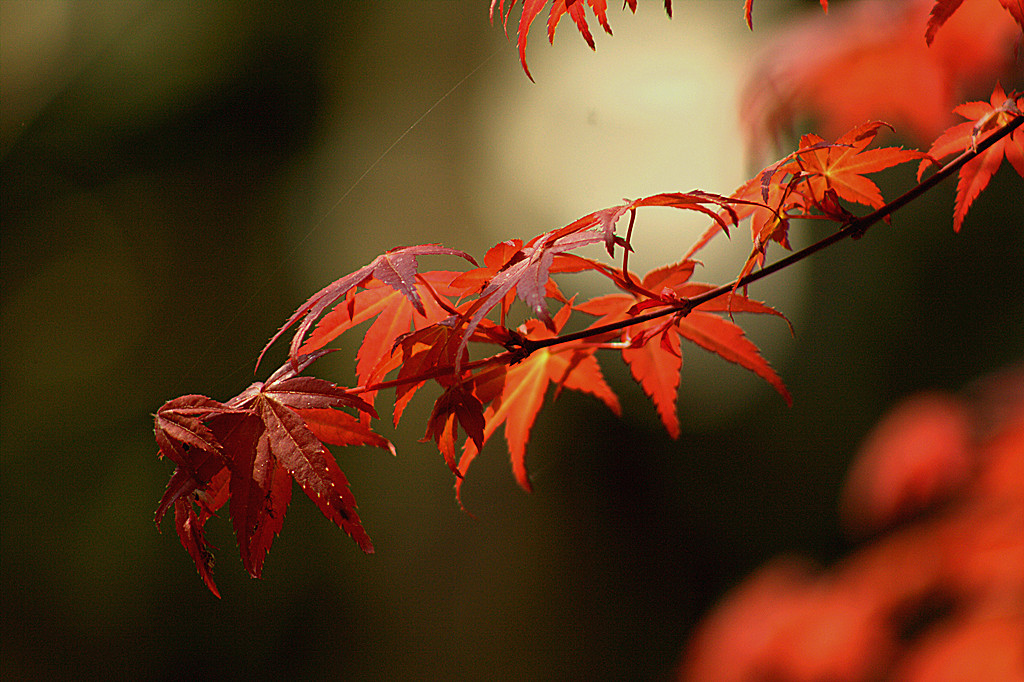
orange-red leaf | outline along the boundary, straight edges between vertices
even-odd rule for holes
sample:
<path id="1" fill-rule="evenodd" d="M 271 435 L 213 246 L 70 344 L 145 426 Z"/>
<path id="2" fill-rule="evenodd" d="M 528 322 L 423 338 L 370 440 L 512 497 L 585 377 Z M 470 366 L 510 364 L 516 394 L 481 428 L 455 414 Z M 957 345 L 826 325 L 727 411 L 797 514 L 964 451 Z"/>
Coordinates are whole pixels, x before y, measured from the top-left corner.
<path id="1" fill-rule="evenodd" d="M 791 405 L 792 398 L 781 379 L 770 365 L 760 354 L 755 344 L 748 340 L 739 326 L 720 316 L 695 310 L 678 322 L 679 332 L 682 336 L 729 361 L 737 364 L 755 373 L 766 381 Z"/>
<path id="2" fill-rule="evenodd" d="M 678 412 L 676 404 L 682 364 L 682 355 L 678 335 L 667 330 L 661 333 L 661 342 L 650 341 L 637 348 L 627 347 L 622 350 L 623 359 L 629 367 L 633 377 L 651 399 L 660 418 L 670 436 L 674 439 L 679 437 L 680 431 Z"/>
<path id="3" fill-rule="evenodd" d="M 857 127 L 840 137 L 834 144 L 826 145 L 824 139 L 812 134 L 803 136 L 800 147 L 809 151 L 797 153 L 794 162 L 805 175 L 805 182 L 815 205 L 820 206 L 829 190 L 834 190 L 839 197 L 848 201 L 879 208 L 885 203 L 876 184 L 863 176 L 909 161 L 929 158 L 926 153 L 894 147 L 866 149 L 884 123 L 875 121 Z"/>
<path id="4" fill-rule="evenodd" d="M 412 330 L 427 326 L 443 319 L 450 314 L 432 297 L 431 289 L 450 305 L 450 297 L 459 295 L 463 289 L 450 284 L 461 273 L 448 271 L 419 272 L 417 282 L 414 286 L 425 311 L 421 314 L 411 300 L 401 292 L 374 278 L 362 283 L 363 289 L 343 300 L 321 319 L 300 349 L 300 354 L 306 354 L 322 348 L 353 327 L 371 319 L 375 321 L 367 331 L 358 354 L 357 376 L 362 384 L 370 380 L 371 371 L 383 355 L 387 355 L 398 337 Z"/>
<path id="5" fill-rule="evenodd" d="M 791 404 L 791 397 L 778 376 L 736 324 L 716 314 L 720 312 L 748 312 L 781 316 L 777 311 L 761 303 L 734 293 L 716 298 L 698 306 L 686 316 L 658 318 L 626 327 L 621 334 L 622 341 L 627 344 L 622 351 L 623 359 L 629 366 L 633 376 L 653 402 L 666 429 L 672 437 L 679 437 L 679 426 L 676 404 L 682 358 L 679 340 L 680 336 L 756 373 L 767 381 Z M 593 326 L 598 326 L 629 319 L 638 307 L 655 307 L 698 296 L 712 289 L 710 285 L 689 282 L 695 263 L 691 261 L 683 261 L 674 265 L 657 268 L 643 278 L 639 288 L 662 294 L 662 300 L 645 300 L 637 294 L 628 295 L 616 294 L 598 297 L 575 307 L 579 311 L 600 317 Z"/>
<path id="6" fill-rule="evenodd" d="M 594 50 L 595 44 L 585 17 L 584 0 L 554 0 L 547 19 L 547 32 L 549 41 L 553 43 L 555 30 L 563 15 L 569 14 L 583 37 L 590 47 Z M 547 0 L 523 0 L 523 7 L 517 30 L 517 43 L 521 65 L 527 76 L 533 80 L 526 63 L 526 49 L 528 36 L 531 25 L 547 4 Z M 517 0 L 511 0 L 506 4 L 505 0 L 492 0 L 490 8 L 490 18 L 493 23 L 495 6 L 498 10 L 507 36 L 507 21 Z M 599 23 L 608 34 L 612 33 L 607 17 L 607 0 L 586 0 L 597 18 Z M 671 0 L 664 0 L 664 7 L 671 18 Z M 627 4 L 634 13 L 636 10 L 636 0 L 627 0 Z"/>
<path id="7" fill-rule="evenodd" d="M 295 409 L 311 432 L 323 443 L 342 446 L 367 445 L 385 449 L 396 455 L 395 446 L 384 437 L 374 432 L 363 422 L 349 414 L 335 409 Z"/>
<path id="8" fill-rule="evenodd" d="M 968 120 L 945 131 L 932 145 L 929 154 L 938 159 L 963 152 L 977 143 L 979 136 L 983 138 L 988 131 L 1006 125 L 1019 116 L 1024 108 L 1024 97 L 1012 94 L 1008 97 L 1000 85 L 996 85 L 989 102 L 969 102 L 956 107 L 955 112 Z M 1024 178 L 1024 125 L 1013 131 L 1010 135 L 997 142 L 962 167 L 959 172 L 954 215 L 954 231 L 959 231 L 968 210 L 974 201 L 986 187 L 1005 157 L 1019 174 Z M 918 169 L 918 179 L 922 176 L 926 166 L 923 162 Z"/>
<path id="9" fill-rule="evenodd" d="M 507 369 L 501 392 L 484 412 L 483 443 L 487 441 L 503 423 L 514 476 L 521 487 L 528 491 L 532 490 L 525 462 L 526 448 L 531 428 L 542 404 L 549 385 L 553 383 L 557 389 L 566 388 L 591 394 L 601 400 L 616 414 L 622 412 L 618 400 L 604 379 L 594 354 L 595 348 L 574 344 L 564 344 L 538 350 L 521 362 Z M 461 500 L 461 485 L 468 468 L 480 450 L 472 438 L 466 441 L 457 469 L 456 494 Z M 528 338 L 548 338 L 553 334 L 537 320 L 528 320 L 519 330 Z M 568 305 L 556 317 L 556 328 L 560 330 L 568 316 Z"/>
<path id="10" fill-rule="evenodd" d="M 416 279 L 418 267 L 417 257 L 427 255 L 453 255 L 461 257 L 476 265 L 475 260 L 465 252 L 433 244 L 394 248 L 379 256 L 362 268 L 333 282 L 309 298 L 285 323 L 263 348 L 257 361 L 257 366 L 269 347 L 286 331 L 298 322 L 298 327 L 290 345 L 290 356 L 292 367 L 296 366 L 302 354 L 300 350 L 308 332 L 325 311 L 357 287 L 375 278 L 404 296 L 419 313 L 425 315 L 424 305 Z"/>

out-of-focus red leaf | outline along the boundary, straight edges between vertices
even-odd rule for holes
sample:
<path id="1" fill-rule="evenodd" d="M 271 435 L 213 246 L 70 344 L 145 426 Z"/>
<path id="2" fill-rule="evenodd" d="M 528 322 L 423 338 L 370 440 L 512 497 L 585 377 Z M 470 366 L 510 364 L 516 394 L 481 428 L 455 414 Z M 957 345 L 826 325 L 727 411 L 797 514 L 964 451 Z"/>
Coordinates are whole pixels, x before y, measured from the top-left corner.
<path id="1" fill-rule="evenodd" d="M 967 619 L 958 618 L 941 626 L 927 636 L 901 664 L 891 679 L 907 682 L 1020 682 L 1024 677 L 1024 644 L 1021 637 L 1024 632 L 1024 616 L 1020 613 L 998 613 L 989 615 L 980 615 Z"/>
<path id="2" fill-rule="evenodd" d="M 846 526 L 858 533 L 873 532 L 909 517 L 948 498 L 965 483 L 972 470 L 970 427 L 967 411 L 960 401 L 942 394 L 926 394 L 905 403 L 879 423 L 863 445 L 844 486 L 841 508 Z"/>
<path id="3" fill-rule="evenodd" d="M 700 624 L 687 645 L 677 679 L 686 681 L 713 680 L 720 682 L 746 682 L 756 679 L 767 670 L 764 659 L 786 626 L 793 621 L 799 609 L 801 595 L 813 579 L 814 566 L 798 558 L 779 558 L 760 569 L 726 596 L 709 616 Z"/>
<path id="4" fill-rule="evenodd" d="M 931 513 L 875 539 L 829 569 L 814 573 L 790 559 L 774 562 L 733 590 L 696 630 L 682 657 L 678 680 L 816 680 L 1007 681 L 1024 679 L 1024 510 L 1024 466 L 1024 377 L 1018 368 L 976 386 L 970 407 L 952 398 L 927 395 L 912 400 L 886 419 L 864 447 L 869 479 L 878 474 L 878 459 L 893 458 L 896 488 L 917 477 L 914 461 L 907 467 L 906 446 L 937 452 L 948 438 L 961 453 L 952 455 L 952 467 L 963 469 L 960 457 L 970 459 L 965 474 L 953 476 L 956 493 L 929 497 Z M 928 454 L 929 480 L 947 462 Z"/>
<path id="5" fill-rule="evenodd" d="M 922 145 L 929 143 L 954 122 L 950 112 L 966 96 L 985 95 L 997 78 L 1019 78 L 1019 67 L 1014 57 L 1021 40 L 1021 28 L 1010 14 L 992 0 L 971 0 L 963 4 L 936 34 L 930 47 L 922 36 L 935 0 L 863 0 L 834 8 L 829 17 L 814 17 L 793 23 L 767 46 L 741 97 L 741 116 L 750 147 L 759 155 L 800 119 L 813 116 L 818 123 L 816 132 L 830 140 L 866 120 L 882 119 L 894 124 L 901 134 L 914 136 Z"/>

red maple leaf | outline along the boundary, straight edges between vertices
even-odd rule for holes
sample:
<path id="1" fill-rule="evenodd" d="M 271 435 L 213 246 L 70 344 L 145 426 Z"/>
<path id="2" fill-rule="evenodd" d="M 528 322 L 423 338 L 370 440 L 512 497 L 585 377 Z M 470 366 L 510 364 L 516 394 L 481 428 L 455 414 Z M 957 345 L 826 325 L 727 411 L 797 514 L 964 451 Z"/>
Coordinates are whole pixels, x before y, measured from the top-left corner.
<path id="1" fill-rule="evenodd" d="M 669 434 L 674 438 L 680 436 L 676 403 L 682 357 L 680 339 L 685 339 L 757 374 L 767 381 L 791 404 L 792 399 L 779 377 L 737 325 L 716 313 L 725 311 L 763 313 L 781 316 L 777 311 L 761 303 L 734 293 L 699 305 L 686 315 L 668 316 L 625 327 L 620 336 L 625 345 L 621 352 L 633 376 L 653 402 Z M 648 273 L 639 284 L 641 288 L 650 292 L 658 292 L 662 300 L 652 300 L 637 294 L 615 294 L 598 297 L 575 307 L 579 311 L 600 317 L 594 327 L 633 318 L 641 305 L 646 309 L 660 305 L 667 306 L 712 290 L 712 286 L 689 282 L 696 264 L 693 260 L 655 269 Z"/>
<path id="2" fill-rule="evenodd" d="M 711 217 L 723 230 L 728 228 L 727 217 L 738 220 L 732 205 L 751 203 L 745 200 L 696 190 L 684 193 L 661 193 L 590 213 L 561 228 L 537 236 L 524 245 L 518 239 L 501 243 L 489 251 L 485 267 L 466 273 L 451 283 L 466 286 L 468 293 L 479 291 L 479 297 L 463 314 L 465 320 L 464 341 L 469 339 L 485 316 L 500 304 L 502 322 L 514 295 L 527 304 L 534 315 L 553 330 L 553 323 L 547 305 L 547 298 L 566 300 L 551 289 L 550 274 L 557 272 L 578 272 L 584 270 L 595 270 L 615 280 L 615 274 L 603 264 L 576 256 L 569 252 L 602 241 L 610 256 L 614 256 L 616 244 L 629 250 L 629 235 L 624 238 L 615 235 L 619 218 L 644 207 L 665 207 L 696 211 Z"/>
<path id="3" fill-rule="evenodd" d="M 998 84 L 988 102 L 971 102 L 959 105 L 954 111 L 968 120 L 945 131 L 932 145 L 928 153 L 938 159 L 962 152 L 975 146 L 981 134 L 993 128 L 1003 127 L 1016 117 L 1020 117 L 1024 104 L 1024 97 L 1012 93 L 1008 96 Z M 971 205 L 988 184 L 1005 157 L 1019 174 L 1024 178 L 1024 127 L 1019 127 L 1008 136 L 997 142 L 962 167 L 959 172 L 954 215 L 954 230 L 958 232 Z M 918 171 L 919 181 L 926 167 L 923 162 Z"/>
<path id="4" fill-rule="evenodd" d="M 553 43 L 555 30 L 561 18 L 566 14 L 570 15 L 584 39 L 592 49 L 596 47 L 587 23 L 582 0 L 554 0 L 549 12 L 547 27 L 548 41 Z M 526 63 L 525 55 L 528 35 L 532 24 L 549 0 L 524 0 L 522 12 L 518 25 L 517 42 L 521 64 L 526 75 L 533 80 Z M 490 18 L 493 23 L 496 6 L 507 36 L 507 21 L 517 0 L 510 0 L 506 6 L 505 0 L 492 0 L 490 8 Z M 607 17 L 607 0 L 586 0 L 606 33 L 612 33 Z M 625 4 L 635 13 L 637 4 L 635 0 L 625 0 Z M 664 0 L 665 10 L 671 18 L 671 0 Z"/>
<path id="5" fill-rule="evenodd" d="M 418 273 L 414 287 L 422 304 L 421 313 L 407 295 L 374 278 L 363 283 L 359 291 L 352 290 L 329 312 L 323 316 L 298 352 L 302 354 L 313 352 L 331 342 L 345 332 L 362 323 L 373 320 L 365 333 L 357 354 L 356 377 L 361 386 L 370 386 L 401 363 L 401 354 L 395 352 L 398 339 L 408 333 L 428 327 L 449 317 L 453 312 L 451 297 L 464 294 L 464 288 L 451 283 L 461 273 L 445 271 Z M 366 391 L 360 395 L 366 400 L 372 402 L 376 391 Z M 396 410 L 396 422 L 400 411 Z"/>
<path id="6" fill-rule="evenodd" d="M 244 567 L 254 577 L 260 577 L 265 556 L 281 528 L 295 480 L 326 517 L 348 533 L 366 553 L 374 550 L 361 524 L 345 476 L 320 439 L 343 444 L 369 444 L 392 449 L 389 442 L 370 431 L 355 418 L 334 408 L 349 407 L 372 413 L 374 409 L 355 394 L 324 380 L 297 374 L 326 351 L 300 358 L 297 369 L 286 363 L 265 382 L 256 382 L 229 402 L 223 404 L 203 396 L 186 396 L 165 403 L 155 417 L 155 434 L 161 453 L 178 465 L 156 512 L 157 524 L 170 506 L 175 506 L 176 528 L 182 543 L 194 561 L 201 576 L 213 593 L 219 596 L 212 579 L 212 558 L 202 530 L 208 518 L 230 499 L 230 512 Z"/>
<path id="7" fill-rule="evenodd" d="M 621 411 L 618 400 L 604 379 L 594 353 L 597 346 L 581 343 L 567 343 L 538 350 L 505 372 L 501 389 L 484 412 L 483 444 L 503 424 L 514 476 L 520 486 L 528 491 L 532 490 L 525 462 L 526 448 L 531 427 L 544 400 L 549 384 L 555 383 L 557 394 L 563 387 L 588 393 L 603 401 L 617 416 Z M 565 305 L 554 318 L 555 333 L 536 320 L 528 320 L 518 330 L 525 338 L 536 339 L 549 338 L 562 329 L 571 314 L 572 305 Z M 470 465 L 481 450 L 475 439 L 470 437 L 466 443 L 457 467 L 456 494 L 461 503 L 461 486 Z"/>
<path id="8" fill-rule="evenodd" d="M 449 467 L 457 476 L 461 476 L 456 463 L 455 451 L 459 437 L 458 429 L 460 425 L 479 451 L 483 446 L 486 421 L 483 408 L 493 401 L 504 389 L 507 370 L 506 358 L 497 355 L 493 362 L 485 363 L 473 373 L 467 372 L 457 381 L 443 376 L 437 380 L 447 388 L 436 401 L 429 419 L 426 432 L 421 442 L 433 439 Z"/>
<path id="9" fill-rule="evenodd" d="M 558 261 L 560 256 L 578 248 L 603 241 L 605 236 L 579 228 L 567 229 L 575 224 L 540 235 L 520 248 L 510 251 L 506 250 L 508 259 L 487 282 L 480 291 L 478 299 L 463 313 L 464 328 L 460 353 L 485 316 L 499 304 L 505 310 L 512 292 L 529 307 L 532 313 L 550 329 L 554 329 L 554 322 L 548 310 L 549 278 Z"/>
<path id="10" fill-rule="evenodd" d="M 901 134 L 913 136 L 923 144 L 932 140 L 955 121 L 949 112 L 967 96 L 984 93 L 997 78 L 1019 78 L 1020 69 L 1014 58 L 1021 39 L 1021 26 L 994 0 L 968 0 L 956 11 L 928 45 L 922 36 L 930 11 L 937 8 L 934 0 L 886 0 L 836 5 L 828 18 L 816 16 L 794 22 L 766 47 L 741 96 L 740 118 L 746 130 L 749 144 L 759 153 L 808 116 L 814 116 L 819 134 L 830 140 L 864 121 L 880 118 L 896 125 Z"/>
<path id="11" fill-rule="evenodd" d="M 908 150 L 896 147 L 865 149 L 873 140 L 881 127 L 889 125 L 879 121 L 873 121 L 854 128 L 839 138 L 832 144 L 826 144 L 824 139 L 814 134 L 802 135 L 799 151 L 794 156 L 790 168 L 803 174 L 806 189 L 814 206 L 821 208 L 830 189 L 843 199 L 879 209 L 885 203 L 876 184 L 863 176 L 912 160 L 928 159 L 930 155 L 914 150 Z"/>
<path id="12" fill-rule="evenodd" d="M 848 482 L 846 504 L 868 508 L 842 510 L 869 524 L 858 529 L 879 532 L 879 524 L 903 521 L 889 532 L 877 534 L 829 568 L 791 557 L 775 559 L 734 589 L 694 631 L 676 676 L 679 681 L 763 679 L 766 670 L 779 680 L 1024 680 L 1021 634 L 1024 630 L 1024 485 L 1024 405 L 1021 372 L 1017 369 L 972 385 L 972 404 L 938 393 L 913 398 L 886 418 L 868 440 Z"/>
<path id="13" fill-rule="evenodd" d="M 909 161 L 933 158 L 923 152 L 895 147 L 867 149 L 885 123 L 874 121 L 857 126 L 831 143 L 812 133 L 802 136 L 799 148 L 761 171 L 734 192 L 728 200 L 733 204 L 728 213 L 720 213 L 718 219 L 686 253 L 683 260 L 689 259 L 719 232 L 747 217 L 751 218 L 752 251 L 737 278 L 741 279 L 763 263 L 772 240 L 789 250 L 788 230 L 793 218 L 826 219 L 845 224 L 856 217 L 839 203 L 840 199 L 877 208 L 885 204 L 877 184 L 863 176 Z"/>

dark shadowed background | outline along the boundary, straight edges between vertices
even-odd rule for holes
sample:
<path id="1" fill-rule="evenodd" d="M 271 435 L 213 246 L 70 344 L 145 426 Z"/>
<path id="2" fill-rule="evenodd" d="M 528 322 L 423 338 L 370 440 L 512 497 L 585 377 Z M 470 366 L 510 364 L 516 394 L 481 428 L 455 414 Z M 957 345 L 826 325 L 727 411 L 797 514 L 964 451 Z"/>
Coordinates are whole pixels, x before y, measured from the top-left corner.
<path id="1" fill-rule="evenodd" d="M 191 392 L 226 400 L 252 382 L 252 363 L 265 341 L 309 294 L 395 245 L 440 242 L 481 256 L 495 241 L 545 232 L 626 197 L 697 188 L 728 194 L 748 173 L 732 110 L 744 67 L 762 35 L 746 31 L 737 2 L 679 2 L 671 22 L 656 3 L 642 3 L 637 17 L 611 10 L 615 39 L 600 36 L 592 54 L 566 20 L 552 49 L 538 20 L 528 54 L 536 85 L 528 81 L 500 27 L 487 24 L 487 2 L 153 2 L 2 1 L 2 129 L 2 662 L 4 679 L 571 679 L 661 679 L 670 673 L 690 627 L 719 594 L 772 554 L 793 549 L 827 561 L 845 549 L 836 518 L 836 491 L 858 441 L 893 401 L 920 388 L 956 388 L 1021 357 L 1024 350 L 1024 209 L 1018 177 L 1005 167 L 972 211 L 960 236 L 951 232 L 952 182 L 856 243 L 843 244 L 750 290 L 792 317 L 795 337 L 776 319 L 748 327 L 796 397 L 792 409 L 755 376 L 687 347 L 680 399 L 684 435 L 673 442 L 615 355 L 601 360 L 626 409 L 620 421 L 589 397 L 566 393 L 542 412 L 528 448 L 534 495 L 516 488 L 500 437 L 476 460 L 463 489 L 470 517 L 454 501 L 452 476 L 432 445 L 418 442 L 431 404 L 423 397 L 398 432 L 379 426 L 397 444 L 398 457 L 370 449 L 335 449 L 378 553 L 366 557 L 298 491 L 259 582 L 242 570 L 225 510 L 207 526 L 215 546 L 221 601 L 208 594 L 168 520 L 158 534 L 151 516 L 173 467 L 157 459 L 150 415 L 167 399 Z M 638 219 L 639 269 L 668 262 L 706 227 L 698 218 L 653 213 Z M 708 281 L 726 281 L 747 253 L 745 235 L 706 256 Z M 350 385 L 351 364 L 332 357 L 316 373 Z M 776 14 L 795 7 L 766 2 L 759 30 L 770 36 Z M 910 167 L 886 175 L 889 197 L 913 181 Z M 425 268 L 455 267 L 439 258 Z"/>

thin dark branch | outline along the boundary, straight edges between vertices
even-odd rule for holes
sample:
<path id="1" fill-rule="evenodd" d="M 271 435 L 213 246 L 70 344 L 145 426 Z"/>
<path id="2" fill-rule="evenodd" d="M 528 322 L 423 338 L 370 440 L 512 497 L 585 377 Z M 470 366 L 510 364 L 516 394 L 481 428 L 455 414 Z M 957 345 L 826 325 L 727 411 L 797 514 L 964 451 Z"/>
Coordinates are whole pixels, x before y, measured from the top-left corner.
<path id="1" fill-rule="evenodd" d="M 527 354 L 539 349 L 601 335 L 669 315 L 677 314 L 686 315 L 697 306 L 746 286 L 778 271 L 793 265 L 816 253 L 849 237 L 862 235 L 867 229 L 919 197 L 956 172 L 1024 123 L 1024 116 L 1017 116 L 1009 123 L 976 145 L 975 149 L 969 149 L 899 197 L 870 213 L 847 223 L 834 233 L 815 243 L 742 278 L 671 306 L 625 320 L 551 338 L 538 340 L 525 340 L 522 350 Z"/>

